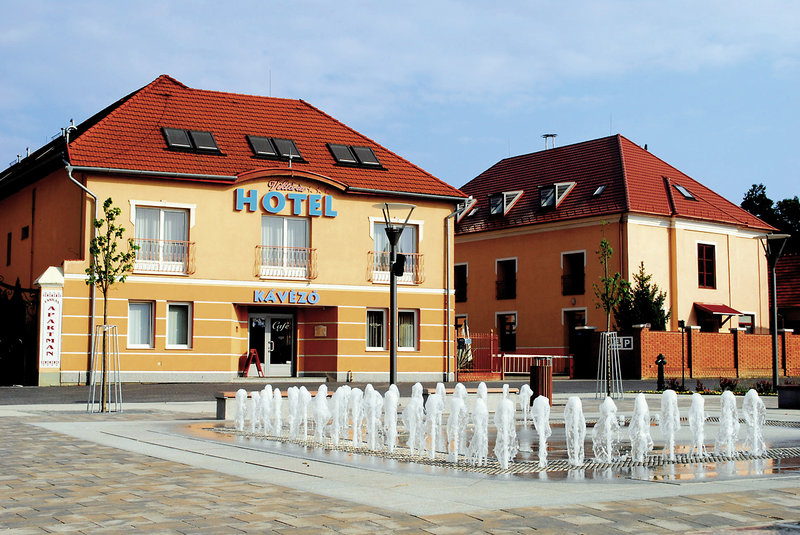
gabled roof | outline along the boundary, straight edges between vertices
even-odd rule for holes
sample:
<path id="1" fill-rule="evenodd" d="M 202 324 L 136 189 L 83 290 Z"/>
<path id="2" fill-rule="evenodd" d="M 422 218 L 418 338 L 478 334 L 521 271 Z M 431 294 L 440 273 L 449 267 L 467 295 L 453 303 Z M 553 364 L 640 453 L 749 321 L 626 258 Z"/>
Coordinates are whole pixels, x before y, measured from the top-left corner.
<path id="1" fill-rule="evenodd" d="M 626 213 L 686 218 L 734 225 L 738 227 L 761 230 L 774 230 L 772 227 L 622 136 L 616 135 L 585 142 L 504 159 L 497 163 L 463 186 L 461 190 L 477 200 L 477 210 L 473 215 L 462 218 L 456 231 L 461 234 L 587 217 Z M 524 190 L 524 195 L 504 217 L 489 216 L 488 195 L 513 190 Z M 565 182 L 575 182 L 575 186 L 556 208 L 541 208 L 539 202 L 539 188 Z M 686 199 L 676 185 L 689 191 L 695 199 Z M 594 195 L 601 186 L 605 186 L 601 193 Z"/>
<path id="2" fill-rule="evenodd" d="M 149 84 L 109 106 L 78 126 L 71 136 L 67 149 L 69 161 L 73 166 L 210 176 L 234 177 L 257 170 L 287 170 L 287 161 L 256 158 L 245 136 L 250 135 L 293 140 L 305 161 L 293 161 L 291 168 L 308 176 L 320 175 L 349 188 L 450 197 L 463 197 L 462 193 L 304 101 L 193 89 L 164 74 Z M 185 152 L 167 149 L 162 127 L 212 132 L 220 150 L 218 154 Z M 341 144 L 372 148 L 383 168 L 359 168 L 337 165 L 326 143 Z"/>

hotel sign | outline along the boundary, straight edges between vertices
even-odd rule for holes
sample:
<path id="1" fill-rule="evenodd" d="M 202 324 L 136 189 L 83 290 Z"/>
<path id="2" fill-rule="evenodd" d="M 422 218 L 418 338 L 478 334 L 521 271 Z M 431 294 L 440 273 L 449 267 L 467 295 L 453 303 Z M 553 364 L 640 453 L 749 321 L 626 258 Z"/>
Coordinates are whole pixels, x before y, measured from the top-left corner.
<path id="1" fill-rule="evenodd" d="M 246 208 L 248 212 L 255 212 L 260 206 L 263 211 L 272 214 L 277 214 L 281 212 L 288 206 L 291 210 L 292 215 L 298 216 L 321 217 L 328 217 L 332 218 L 338 215 L 333 206 L 333 196 L 317 193 L 312 193 L 310 189 L 304 186 L 288 182 L 271 181 L 268 185 L 271 189 L 260 198 L 258 190 L 247 190 L 240 188 L 234 189 L 234 206 L 236 211 L 241 211 Z M 277 189 L 288 190 L 288 192 L 281 191 Z"/>

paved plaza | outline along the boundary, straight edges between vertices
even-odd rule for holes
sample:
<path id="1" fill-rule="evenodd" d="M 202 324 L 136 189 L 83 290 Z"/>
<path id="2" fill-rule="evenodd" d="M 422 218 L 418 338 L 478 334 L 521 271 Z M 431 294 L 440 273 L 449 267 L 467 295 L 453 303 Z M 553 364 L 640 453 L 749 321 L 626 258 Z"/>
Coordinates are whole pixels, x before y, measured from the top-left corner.
<path id="1" fill-rule="evenodd" d="M 87 414 L 83 403 L 57 401 L 52 390 L 46 404 L 0 404 L 0 431 L 3 437 L 0 482 L 0 527 L 8 533 L 121 533 L 135 530 L 150 533 L 398 533 L 751 533 L 800 533 L 800 471 L 734 479 L 715 478 L 644 481 L 621 477 L 613 481 L 587 478 L 583 481 L 514 477 L 464 476 L 386 469 L 364 463 L 356 465 L 259 449 L 237 440 L 214 440 L 191 430 L 214 426 L 214 401 L 128 402 L 123 413 Z M 800 411 L 778 410 L 774 398 L 767 398 L 768 419 L 800 423 Z M 588 418 L 598 405 L 592 394 L 582 394 Z M 553 416 L 562 411 L 567 394 L 555 394 Z M 622 413 L 629 407 L 633 396 L 619 403 Z M 656 412 L 657 402 L 653 396 L 650 409 Z M 0 389 L 0 402 L 10 389 Z M 688 399 L 681 398 L 683 411 Z"/>

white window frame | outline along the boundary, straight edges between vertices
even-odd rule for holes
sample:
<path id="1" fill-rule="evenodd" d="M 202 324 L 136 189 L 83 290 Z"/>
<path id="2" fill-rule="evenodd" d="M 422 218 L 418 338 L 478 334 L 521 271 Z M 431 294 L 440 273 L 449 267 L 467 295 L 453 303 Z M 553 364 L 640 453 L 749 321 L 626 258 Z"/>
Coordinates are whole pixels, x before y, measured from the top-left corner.
<path id="1" fill-rule="evenodd" d="M 286 246 L 284 245 L 284 250 L 281 266 L 266 265 L 260 261 L 259 270 L 259 277 L 263 279 L 278 278 L 296 280 L 307 280 L 309 271 L 308 266 L 295 266 L 287 265 L 287 255 Z M 310 218 L 293 217 L 278 215 L 262 215 L 261 222 L 261 228 L 262 238 L 260 241 L 262 247 L 267 245 L 263 243 L 263 226 L 266 219 L 274 220 L 281 219 L 283 228 L 282 235 L 282 241 L 285 245 L 288 233 L 287 226 L 288 220 L 304 220 L 306 223 L 305 249 L 311 254 L 311 223 Z M 307 258 L 310 265 L 311 259 Z"/>
<path id="2" fill-rule="evenodd" d="M 192 349 L 193 333 L 193 302 L 173 301 L 168 301 L 166 309 L 166 343 L 165 347 L 168 349 Z M 171 328 L 169 311 L 171 306 L 187 306 L 187 344 L 169 344 Z"/>
<path id="3" fill-rule="evenodd" d="M 367 351 L 387 351 L 387 339 L 388 341 L 387 330 L 388 325 L 387 318 L 388 314 L 386 309 L 378 308 L 367 308 L 365 315 L 365 342 Z M 381 323 L 382 331 L 382 337 L 381 346 L 370 346 L 370 331 L 369 316 L 370 312 L 377 312 L 381 314 L 382 319 Z"/>
<path id="4" fill-rule="evenodd" d="M 128 303 L 127 330 L 127 348 L 132 349 L 151 349 L 154 347 L 155 331 L 155 301 L 139 300 L 129 300 Z M 149 343 L 145 344 L 131 343 L 131 336 L 132 332 L 130 327 L 131 323 L 131 305 L 135 304 L 145 304 L 150 307 L 149 322 Z"/>
<path id="5" fill-rule="evenodd" d="M 424 220 L 408 220 L 406 227 L 415 227 L 417 235 L 416 249 L 413 254 L 419 254 L 422 248 Z M 385 226 L 385 219 L 378 217 L 369 217 L 370 224 L 369 225 L 370 238 L 372 242 L 372 249 L 373 253 L 377 253 L 375 234 L 375 230 L 376 224 Z M 408 270 L 409 265 L 407 260 L 406 266 L 406 270 L 402 276 L 397 278 L 397 284 L 416 285 L 415 281 L 417 274 L 412 270 Z M 372 283 L 390 284 L 390 271 L 377 270 L 372 269 Z M 402 225 L 404 220 L 392 217 L 390 222 Z"/>
<path id="6" fill-rule="evenodd" d="M 138 208 L 159 210 L 159 232 L 158 241 L 163 243 L 164 225 L 164 214 L 169 211 L 187 213 L 187 224 L 185 242 L 189 243 L 190 232 L 194 225 L 194 216 L 196 209 L 196 205 L 176 203 L 135 201 L 130 200 L 131 210 L 130 219 L 134 226 L 134 237 L 136 230 L 136 212 Z M 190 251 L 186 248 L 186 257 L 183 262 L 172 262 L 163 260 L 163 250 L 159 244 L 159 258 L 156 260 L 136 258 L 134 262 L 134 272 L 155 273 L 176 275 L 185 275 L 189 269 Z"/>
<path id="7" fill-rule="evenodd" d="M 398 351 L 417 351 L 419 348 L 419 311 L 415 309 L 398 309 Z M 411 313 L 413 316 L 413 346 L 400 346 L 399 323 L 399 315 L 404 313 Z"/>

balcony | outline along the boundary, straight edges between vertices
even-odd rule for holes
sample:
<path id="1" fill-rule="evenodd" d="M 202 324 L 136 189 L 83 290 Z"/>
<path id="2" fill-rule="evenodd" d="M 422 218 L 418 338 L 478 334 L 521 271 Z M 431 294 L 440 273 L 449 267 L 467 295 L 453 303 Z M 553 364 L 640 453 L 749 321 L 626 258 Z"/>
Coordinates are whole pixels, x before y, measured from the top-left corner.
<path id="1" fill-rule="evenodd" d="M 195 273 L 195 242 L 177 241 L 139 238 L 133 241 L 139 247 L 134 264 L 134 272 L 143 273 L 178 274 L 184 275 Z"/>
<path id="2" fill-rule="evenodd" d="M 585 292 L 585 277 L 584 273 L 573 275 L 562 275 L 562 295 L 566 296 L 569 295 L 583 295 Z"/>
<path id="3" fill-rule="evenodd" d="M 496 299 L 500 300 L 507 299 L 516 299 L 516 279 L 503 280 L 496 281 Z"/>
<path id="4" fill-rule="evenodd" d="M 255 272 L 258 277 L 268 279 L 310 280 L 317 278 L 317 249 L 301 247 L 259 246 L 256 249 Z"/>
<path id="5" fill-rule="evenodd" d="M 368 254 L 368 270 L 367 279 L 374 283 L 389 283 L 390 277 L 390 252 L 384 252 L 370 251 Z M 397 278 L 398 284 L 420 284 L 425 281 L 423 255 L 420 253 L 404 253 L 406 257 L 403 276 Z"/>

